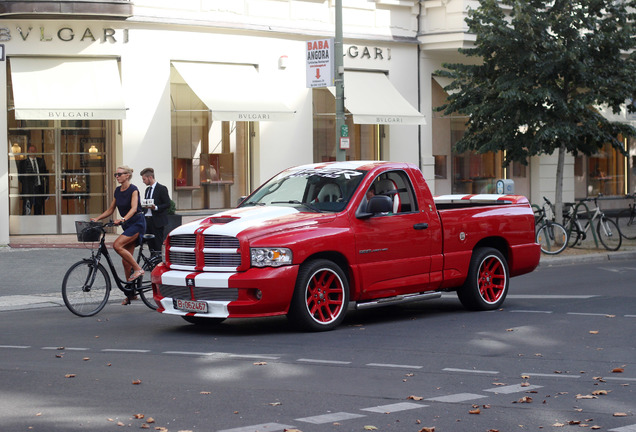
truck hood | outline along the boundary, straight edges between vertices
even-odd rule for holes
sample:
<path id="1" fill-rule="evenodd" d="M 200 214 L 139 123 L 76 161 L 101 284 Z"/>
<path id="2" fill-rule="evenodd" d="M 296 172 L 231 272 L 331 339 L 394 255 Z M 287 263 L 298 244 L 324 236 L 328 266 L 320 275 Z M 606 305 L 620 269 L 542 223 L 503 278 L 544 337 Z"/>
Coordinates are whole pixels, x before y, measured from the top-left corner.
<path id="1" fill-rule="evenodd" d="M 237 237 L 240 235 L 250 240 L 284 231 L 307 228 L 332 221 L 336 218 L 336 213 L 323 213 L 301 212 L 294 208 L 285 206 L 256 206 L 229 210 L 201 219 L 194 221 L 176 228 L 169 235 L 178 235 L 200 233 Z"/>

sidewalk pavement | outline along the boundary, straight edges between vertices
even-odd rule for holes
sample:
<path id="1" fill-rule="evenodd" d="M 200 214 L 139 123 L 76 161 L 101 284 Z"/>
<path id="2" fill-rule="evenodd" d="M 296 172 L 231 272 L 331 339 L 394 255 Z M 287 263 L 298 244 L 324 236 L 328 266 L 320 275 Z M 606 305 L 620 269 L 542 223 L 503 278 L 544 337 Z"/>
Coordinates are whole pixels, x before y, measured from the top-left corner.
<path id="1" fill-rule="evenodd" d="M 82 243 L 77 241 L 76 235 L 26 236 L 12 236 L 8 246 L 0 246 L 0 311 L 34 309 L 55 306 L 64 306 L 61 296 L 61 284 L 66 271 L 73 263 L 90 256 L 91 243 Z M 583 262 L 626 261 L 632 265 L 636 264 L 636 240 L 624 240 L 621 249 L 615 253 L 594 247 L 593 241 L 586 241 L 583 246 L 567 249 L 559 255 L 541 255 L 540 266 L 564 265 Z M 111 301 L 120 301 L 124 297 L 115 287 L 111 293 Z M 117 234 L 107 234 L 107 242 L 112 244 Z M 114 259 L 116 265 L 121 266 L 118 259 Z"/>

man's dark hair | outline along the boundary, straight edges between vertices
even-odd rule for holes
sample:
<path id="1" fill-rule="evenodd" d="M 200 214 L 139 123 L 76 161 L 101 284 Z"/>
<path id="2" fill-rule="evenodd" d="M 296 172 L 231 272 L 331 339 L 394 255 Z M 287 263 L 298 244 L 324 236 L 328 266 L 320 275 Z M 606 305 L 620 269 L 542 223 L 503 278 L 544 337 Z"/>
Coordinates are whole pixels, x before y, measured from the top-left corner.
<path id="1" fill-rule="evenodd" d="M 153 168 L 144 168 L 140 173 L 141 176 L 150 176 L 154 178 L 155 177 Z"/>

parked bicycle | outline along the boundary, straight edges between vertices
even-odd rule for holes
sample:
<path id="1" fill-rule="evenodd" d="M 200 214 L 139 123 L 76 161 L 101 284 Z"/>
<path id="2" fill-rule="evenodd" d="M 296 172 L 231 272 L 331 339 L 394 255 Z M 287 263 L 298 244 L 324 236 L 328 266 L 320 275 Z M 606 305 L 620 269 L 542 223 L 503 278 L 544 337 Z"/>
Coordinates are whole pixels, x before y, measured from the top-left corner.
<path id="1" fill-rule="evenodd" d="M 544 205 L 534 209 L 535 216 L 536 241 L 540 246 L 543 253 L 554 255 L 562 252 L 567 247 L 568 241 L 567 231 L 562 225 L 554 221 L 552 217 L 548 217 L 548 213 L 553 214 L 553 207 L 550 201 L 544 196 Z"/>
<path id="2" fill-rule="evenodd" d="M 576 205 L 572 203 L 568 203 L 569 208 L 564 215 L 564 224 L 568 232 L 570 248 L 581 244 L 587 237 L 588 230 L 591 231 L 597 246 L 598 246 L 598 239 L 608 251 L 616 251 L 621 247 L 622 241 L 621 233 L 617 224 L 603 213 L 598 204 L 598 198 L 588 198 L 579 201 Z M 592 211 L 588 208 L 586 202 L 594 202 L 595 207 Z M 591 228 L 596 221 L 596 230 L 592 232 Z M 584 214 L 586 219 L 584 225 L 581 218 Z"/>
<path id="3" fill-rule="evenodd" d="M 622 236 L 627 239 L 636 239 L 636 194 L 631 195 L 627 195 L 627 198 L 631 198 L 633 201 L 628 207 L 628 209 L 625 209 L 619 212 L 616 219 L 616 223 L 619 229 Z"/>
<path id="4" fill-rule="evenodd" d="M 118 274 L 105 243 L 106 232 L 105 228 L 115 226 L 112 221 L 104 224 L 97 222 L 75 221 L 78 241 L 94 244 L 98 242 L 97 248 L 92 248 L 90 257 L 82 260 L 72 265 L 65 274 L 62 284 L 62 294 L 65 305 L 73 313 L 82 317 L 93 316 L 104 308 L 109 298 L 111 290 L 111 281 L 107 271 L 101 261 L 102 257 L 105 257 L 116 285 L 129 298 L 138 295 L 146 306 L 152 309 L 158 309 L 153 299 L 150 273 L 161 260 L 160 256 L 144 253 L 144 244 L 155 236 L 151 234 L 144 235 L 137 257 L 137 261 L 145 272 L 144 276 L 129 283 L 125 278 L 121 279 Z"/>

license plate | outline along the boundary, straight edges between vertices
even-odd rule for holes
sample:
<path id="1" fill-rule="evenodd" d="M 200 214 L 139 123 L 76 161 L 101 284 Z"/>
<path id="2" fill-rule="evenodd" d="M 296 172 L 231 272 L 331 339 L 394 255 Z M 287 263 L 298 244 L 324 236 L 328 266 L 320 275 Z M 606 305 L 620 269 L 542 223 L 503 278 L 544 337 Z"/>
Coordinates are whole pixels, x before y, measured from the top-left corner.
<path id="1" fill-rule="evenodd" d="M 179 299 L 173 299 L 173 305 L 175 309 L 188 312 L 195 312 L 206 313 L 208 309 L 207 308 L 207 303 L 203 301 L 195 301 Z"/>

